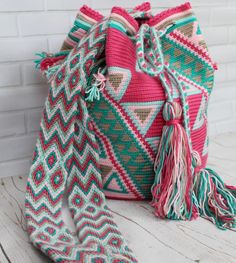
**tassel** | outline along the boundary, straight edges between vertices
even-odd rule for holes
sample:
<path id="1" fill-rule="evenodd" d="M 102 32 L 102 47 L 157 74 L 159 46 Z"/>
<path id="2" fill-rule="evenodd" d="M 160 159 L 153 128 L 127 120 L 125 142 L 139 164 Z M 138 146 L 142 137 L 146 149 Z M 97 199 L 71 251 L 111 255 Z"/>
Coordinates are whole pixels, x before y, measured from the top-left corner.
<path id="1" fill-rule="evenodd" d="M 225 184 L 226 188 L 230 191 L 232 195 L 236 198 L 236 187 L 228 185 Z"/>
<path id="2" fill-rule="evenodd" d="M 198 203 L 198 207 L 200 215 L 205 218 L 212 222 L 219 228 L 224 230 L 230 228 L 236 228 L 236 188 L 232 186 L 227 186 L 216 172 L 209 168 L 205 168 L 196 174 L 194 180 L 194 192 Z"/>
<path id="3" fill-rule="evenodd" d="M 105 84 L 106 80 L 105 76 L 101 73 L 100 69 L 99 69 L 97 74 L 93 74 L 93 76 L 95 80 L 91 87 L 84 93 L 88 94 L 88 95 L 85 100 L 88 101 L 92 102 L 95 100 L 93 99 L 100 100 L 100 91 L 105 88 Z M 102 70 L 105 71 L 105 70 L 106 69 Z"/>
<path id="4" fill-rule="evenodd" d="M 47 57 L 47 53 L 43 52 L 41 53 L 37 53 L 35 54 L 41 58 L 34 60 L 35 66 L 36 69 L 40 69 L 41 67 L 40 66 L 42 61 Z"/>
<path id="5" fill-rule="evenodd" d="M 163 113 L 163 117 L 166 123 L 163 129 L 158 151 L 154 165 L 155 177 L 154 183 L 151 190 L 153 198 L 151 204 L 155 209 L 155 214 L 159 217 L 180 220 L 189 220 L 198 216 L 198 212 L 193 200 L 192 187 L 193 189 L 192 171 L 191 167 L 192 159 L 187 135 L 182 123 L 182 110 L 181 105 L 177 102 L 173 102 L 167 101 L 164 106 Z"/>
<path id="6" fill-rule="evenodd" d="M 58 70 L 61 64 L 62 63 L 58 64 L 58 62 L 62 61 L 66 57 L 68 52 L 61 52 L 57 54 L 51 55 L 53 54 L 48 54 L 44 52 L 40 53 L 36 53 L 40 58 L 36 60 L 34 60 L 35 66 L 36 69 L 40 69 L 50 82 L 52 78 Z"/>
<path id="7" fill-rule="evenodd" d="M 94 84 L 86 91 L 86 95 L 87 93 L 88 95 L 85 100 L 88 101 L 93 102 L 96 98 L 96 100 L 100 100 L 100 92 L 97 86 L 98 85 L 94 85 Z"/>

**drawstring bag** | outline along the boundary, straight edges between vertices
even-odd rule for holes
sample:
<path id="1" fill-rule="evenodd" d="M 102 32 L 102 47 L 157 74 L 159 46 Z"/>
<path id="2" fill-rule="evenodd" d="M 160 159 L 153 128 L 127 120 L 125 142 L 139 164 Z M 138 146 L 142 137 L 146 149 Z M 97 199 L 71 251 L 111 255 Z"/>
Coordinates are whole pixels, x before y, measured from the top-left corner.
<path id="1" fill-rule="evenodd" d="M 154 17 L 150 16 L 150 7 L 147 2 L 131 11 L 127 11 L 121 8 L 114 7 L 108 20 L 88 7 L 82 9 L 60 52 L 55 54 L 43 54 L 37 65 L 50 82 L 50 88 L 46 101 L 26 190 L 26 211 L 27 229 L 32 243 L 55 262 L 111 262 L 116 263 L 137 262 L 133 254 L 119 230 L 105 201 L 105 195 L 111 198 L 141 200 L 152 198 L 152 205 L 157 216 L 164 218 L 189 220 L 200 215 L 215 223 L 218 227 L 223 229 L 235 227 L 236 204 L 235 187 L 226 185 L 214 171 L 206 167 L 207 157 L 207 105 L 213 84 L 213 78 L 215 66 L 209 55 L 198 24 L 189 3 L 164 11 Z M 77 233 L 70 232 L 62 218 L 62 202 L 65 194 Z"/>
<path id="2" fill-rule="evenodd" d="M 38 136 L 26 189 L 26 195 L 25 208 L 27 228 L 31 243 L 55 262 L 67 263 L 72 262 L 95 262 L 132 263 L 137 261 L 114 221 L 111 213 L 106 204 L 104 194 L 102 190 L 102 183 L 99 165 L 99 158 L 98 145 L 94 135 L 92 122 L 87 110 L 86 94 L 87 82 L 91 75 L 91 71 L 96 65 L 100 59 L 104 57 L 104 52 L 108 20 L 93 10 L 85 6 L 80 11 L 75 22 L 78 32 L 83 28 L 83 32 L 70 47 L 64 48 L 56 54 L 41 53 L 41 60 L 36 61 L 37 66 L 50 82 L 50 87 L 44 108 Z M 72 232 L 64 222 L 62 212 L 63 197 L 67 197 L 67 202 L 75 227 L 76 232 Z M 149 17 L 150 7 L 148 2 L 129 11 L 131 15 L 144 17 L 146 12 Z M 72 37 L 71 31 L 66 41 Z M 77 35 L 74 29 L 73 34 Z"/>
<path id="3" fill-rule="evenodd" d="M 80 8 L 80 11 L 77 15 L 73 25 L 71 29 L 63 43 L 61 48 L 59 52 L 53 53 L 45 53 L 47 52 L 37 53 L 40 58 L 35 60 L 36 68 L 40 70 L 43 75 L 47 78 L 50 83 L 51 79 L 65 60 L 70 51 L 77 46 L 80 41 L 89 31 L 94 24 L 98 21 L 102 20 L 104 17 L 98 12 L 90 8 L 86 4 Z M 150 3 L 146 2 L 134 8 L 129 10 L 129 12 L 132 16 L 140 19 L 144 19 L 150 17 L 151 17 Z M 78 61 L 73 61 L 74 64 Z"/>
<path id="4" fill-rule="evenodd" d="M 211 59 L 198 22 L 189 2 L 151 17 L 141 20 L 133 18 L 126 10 L 116 7 L 112 9 L 108 25 L 106 47 L 106 68 L 103 67 L 103 60 L 97 67 L 95 77 L 92 88 L 88 88 L 89 113 L 93 120 L 94 131 L 99 145 L 100 165 L 102 176 L 104 193 L 108 198 L 141 200 L 152 198 L 152 204 L 158 217 L 179 220 L 191 220 L 199 215 L 211 221 L 221 229 L 235 227 L 235 188 L 224 184 L 222 180 L 213 170 L 206 168 L 208 153 L 207 108 L 213 85 L 216 65 Z"/>

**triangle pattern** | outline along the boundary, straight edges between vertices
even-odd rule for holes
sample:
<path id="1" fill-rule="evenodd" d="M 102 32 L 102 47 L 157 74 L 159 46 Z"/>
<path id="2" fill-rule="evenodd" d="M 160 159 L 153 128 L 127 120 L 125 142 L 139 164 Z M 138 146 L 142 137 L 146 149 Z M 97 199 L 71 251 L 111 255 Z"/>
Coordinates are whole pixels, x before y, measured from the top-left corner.
<path id="1" fill-rule="evenodd" d="M 119 177 L 116 173 L 114 173 L 110 176 L 109 177 L 108 179 L 105 183 L 104 181 L 103 189 L 108 191 L 120 193 L 126 194 L 128 193 L 125 186 L 121 181 Z"/>
<path id="2" fill-rule="evenodd" d="M 197 88 L 193 85 L 192 85 L 189 83 L 185 82 L 184 85 L 186 89 L 187 95 L 188 96 L 199 94 L 203 93 L 202 92 L 201 90 Z"/>
<path id="3" fill-rule="evenodd" d="M 185 25 L 184 25 L 177 29 L 179 31 L 186 36 L 190 38 L 190 36 L 191 38 L 193 33 L 194 27 L 194 25 L 192 21 L 191 23 L 189 23 Z"/>
<path id="4" fill-rule="evenodd" d="M 195 130 L 201 128 L 204 123 L 205 119 L 204 118 L 204 111 L 205 113 L 206 100 L 204 94 L 202 97 L 201 104 L 200 104 L 197 116 L 193 126 L 193 130 Z"/>
<path id="5" fill-rule="evenodd" d="M 150 138 L 146 138 L 146 140 L 154 152 L 157 152 L 160 139 L 160 137 L 148 137 Z"/>
<path id="6" fill-rule="evenodd" d="M 197 27 L 197 32 L 196 33 L 197 35 L 201 35 L 202 34 L 199 24 Z"/>
<path id="7" fill-rule="evenodd" d="M 100 168 L 102 177 L 105 178 L 109 175 L 112 170 L 112 167 L 104 164 L 100 164 Z"/>
<path id="8" fill-rule="evenodd" d="M 115 100 L 119 101 L 123 96 L 130 82 L 131 78 L 131 74 L 130 70 L 118 67 L 109 67 L 108 70 L 108 76 L 109 76 L 106 83 L 106 88 L 108 92 Z"/>
<path id="9" fill-rule="evenodd" d="M 140 132 L 140 133 L 144 135 L 152 124 L 155 118 L 160 111 L 163 105 L 164 101 L 154 101 L 152 102 L 141 102 L 127 103 L 123 103 L 121 104 L 131 119 L 132 121 Z"/>

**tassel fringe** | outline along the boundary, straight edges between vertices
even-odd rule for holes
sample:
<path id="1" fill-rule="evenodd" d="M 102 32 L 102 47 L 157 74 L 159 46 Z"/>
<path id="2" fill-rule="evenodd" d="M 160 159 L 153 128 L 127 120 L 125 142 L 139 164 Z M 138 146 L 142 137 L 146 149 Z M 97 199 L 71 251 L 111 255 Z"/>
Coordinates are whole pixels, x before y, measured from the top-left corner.
<path id="1" fill-rule="evenodd" d="M 160 142 L 159 147 L 154 166 L 154 169 L 156 174 L 152 190 L 153 199 L 151 204 L 155 209 L 155 213 L 158 217 L 179 220 L 188 220 L 195 219 L 198 215 L 211 221 L 220 229 L 230 229 L 236 227 L 236 188 L 225 184 L 217 173 L 208 168 L 204 169 L 200 169 L 201 165 L 201 159 L 197 152 L 193 151 L 192 154 L 189 144 L 187 135 L 184 128 L 181 123 L 182 112 L 180 104 L 176 102 L 168 102 L 164 105 L 163 114 L 166 124 L 163 128 L 162 136 Z"/>
<path id="2" fill-rule="evenodd" d="M 95 100 L 100 100 L 100 91 L 98 87 L 96 87 L 98 86 L 93 84 L 87 91 L 86 89 L 86 94 L 88 94 L 87 98 L 86 96 L 86 101 L 93 102 Z"/>
<path id="3" fill-rule="evenodd" d="M 39 56 L 39 58 L 35 60 L 34 59 L 35 67 L 36 69 L 40 69 L 41 67 L 40 66 L 42 61 L 47 57 L 47 53 L 43 52 L 41 53 L 36 53 L 37 56 Z"/>
<path id="4" fill-rule="evenodd" d="M 101 71 L 100 67 L 97 74 L 93 74 L 94 80 L 93 84 L 92 85 L 89 89 L 85 91 L 86 95 L 87 93 L 88 95 L 85 100 L 88 101 L 93 102 L 95 100 L 100 100 L 100 91 L 104 89 L 105 88 L 106 78 L 104 75 L 105 71 L 106 71 L 106 67 Z"/>
<path id="5" fill-rule="evenodd" d="M 192 192 L 193 190 L 193 185 L 191 165 L 192 159 L 187 135 L 185 130 L 181 123 L 182 111 L 181 105 L 176 102 L 166 102 L 163 111 L 163 117 L 167 123 L 163 128 L 162 136 L 160 142 L 159 147 L 154 166 L 154 168 L 156 175 L 152 190 L 153 199 L 151 204 L 155 209 L 155 213 L 158 217 L 179 220 L 189 220 L 198 216 L 197 210 L 194 204 Z"/>
<path id="6" fill-rule="evenodd" d="M 235 228 L 236 226 L 236 188 L 232 186 L 227 186 L 216 172 L 211 169 L 207 168 L 203 169 L 195 175 L 194 186 L 194 192 L 198 203 L 198 207 L 200 215 L 205 218 L 214 223 L 218 228 L 222 229 Z"/>
<path id="7" fill-rule="evenodd" d="M 46 77 L 48 81 L 50 81 L 58 70 L 61 65 L 61 63 L 59 62 L 63 61 L 68 54 L 68 52 L 67 52 L 63 51 L 65 52 L 60 52 L 54 55 L 43 52 L 41 53 L 35 53 L 41 58 L 34 60 L 35 66 L 36 69 L 40 69 L 40 70 Z"/>

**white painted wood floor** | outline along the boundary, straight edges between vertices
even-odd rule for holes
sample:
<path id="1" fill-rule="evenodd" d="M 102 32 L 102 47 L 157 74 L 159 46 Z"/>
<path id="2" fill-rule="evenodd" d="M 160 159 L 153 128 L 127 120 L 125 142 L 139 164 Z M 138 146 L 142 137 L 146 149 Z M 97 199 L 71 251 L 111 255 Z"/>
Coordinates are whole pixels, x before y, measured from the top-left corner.
<path id="1" fill-rule="evenodd" d="M 139 263 L 156 263 L 160 262 L 171 263 L 187 263 L 192 262 L 211 263 L 236 263 L 236 233 L 232 231 L 222 231 L 216 228 L 212 223 L 200 218 L 195 221 L 187 222 L 158 220 L 152 213 L 152 208 L 145 202 L 113 201 L 113 200 L 108 201 L 110 209 L 114 212 L 115 219 L 137 256 Z M 0 179 L 0 263 L 30 263 L 51 262 L 43 255 L 31 246 L 25 231 L 25 226 L 23 210 L 24 202 L 24 193 L 26 180 L 27 176 Z M 236 133 L 232 133 L 223 136 L 219 136 L 210 140 L 210 156 L 208 164 L 219 172 L 228 184 L 236 185 Z"/>

